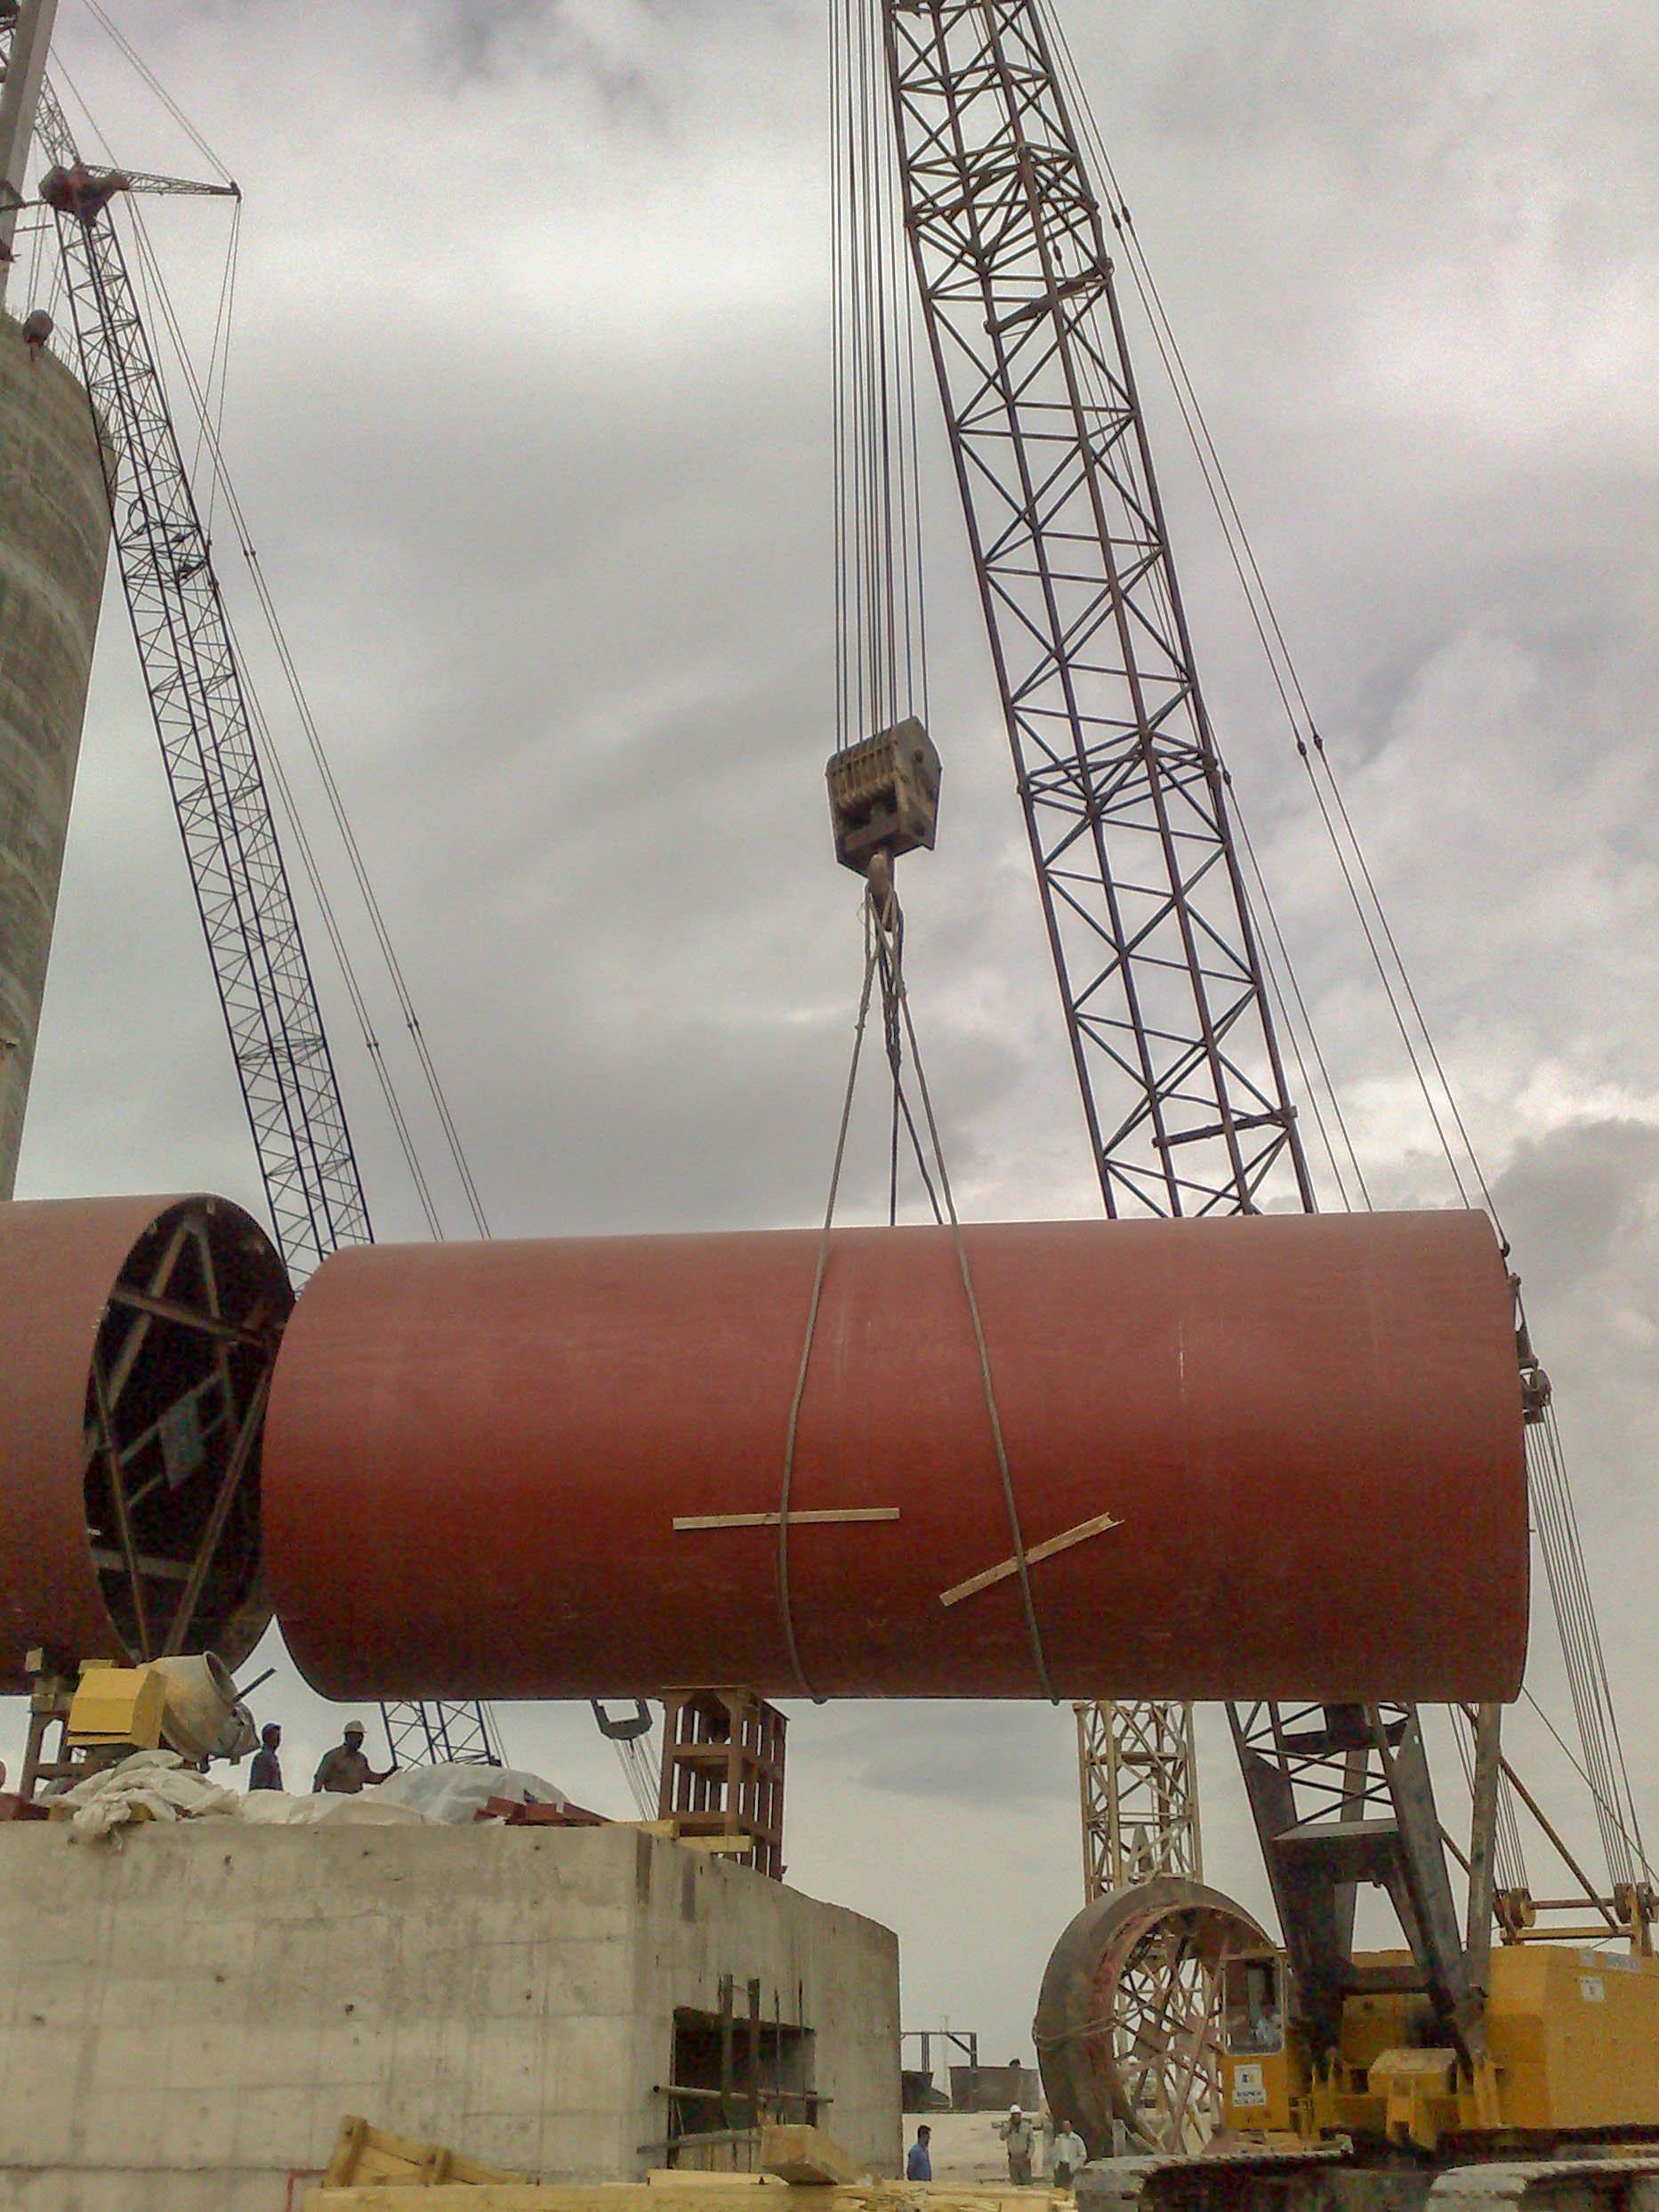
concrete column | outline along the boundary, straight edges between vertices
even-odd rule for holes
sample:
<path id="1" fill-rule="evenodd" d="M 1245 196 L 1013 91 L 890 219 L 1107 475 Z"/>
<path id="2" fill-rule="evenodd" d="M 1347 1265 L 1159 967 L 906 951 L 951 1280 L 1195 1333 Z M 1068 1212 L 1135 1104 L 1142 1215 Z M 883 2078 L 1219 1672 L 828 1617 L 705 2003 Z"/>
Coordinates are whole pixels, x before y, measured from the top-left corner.
<path id="1" fill-rule="evenodd" d="M 82 385 L 50 351 L 26 345 L 18 321 L 0 312 L 0 1200 L 12 1197 L 46 973 L 110 530 L 109 507 L 92 413 Z"/>

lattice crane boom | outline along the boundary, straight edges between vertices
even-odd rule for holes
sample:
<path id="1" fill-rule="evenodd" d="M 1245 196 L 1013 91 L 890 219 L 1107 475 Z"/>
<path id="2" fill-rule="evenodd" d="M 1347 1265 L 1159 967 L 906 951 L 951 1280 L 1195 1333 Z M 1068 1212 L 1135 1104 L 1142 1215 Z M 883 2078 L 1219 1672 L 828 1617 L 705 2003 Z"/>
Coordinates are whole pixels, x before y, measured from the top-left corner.
<path id="1" fill-rule="evenodd" d="M 1016 773 L 1106 1208 L 1169 1215 L 1255 1209 L 1270 1189 L 1314 1202 L 1264 987 L 1219 756 L 1200 687 L 1099 214 L 1035 6 L 996 0 L 896 1 L 884 11 L 909 241 L 947 423 Z"/>
<path id="2" fill-rule="evenodd" d="M 235 195 L 236 189 L 85 165 L 50 84 L 42 83 L 36 132 L 52 165 L 42 197 L 54 212 L 82 376 L 97 420 L 117 561 L 208 951 L 278 1245 L 300 1282 L 337 1246 L 372 1241 L 372 1227 L 334 1065 L 280 845 L 245 685 L 202 518 L 118 234 L 106 212 L 115 193 L 130 190 Z M 500 1763 L 493 1732 L 481 1707 L 439 1702 L 382 1707 L 393 1758 L 466 1757 Z"/>
<path id="3" fill-rule="evenodd" d="M 278 1247 L 301 1280 L 337 1245 L 372 1240 L 369 1216 L 204 522 L 117 232 L 98 198 L 84 213 L 68 205 L 55 214 L 82 376 L 99 422 L 117 559 Z M 51 86 L 44 86 L 36 129 L 60 174 L 71 176 L 83 165 Z"/>
<path id="4" fill-rule="evenodd" d="M 1093 1157 L 1107 1211 L 1171 1215 L 1258 1211 L 1271 1199 L 1312 1210 L 1316 1203 L 1279 1051 L 1218 750 L 1202 692 L 1117 296 L 1102 214 L 1051 49 L 1043 0 L 880 0 L 904 216 Z M 1260 1704 L 1230 1717 L 1280 1916 L 1325 2048 L 1349 1975 L 1356 1881 L 1380 1880 L 1396 1901 L 1425 1989 L 1470 2063 L 1479 2063 L 1480 2029 L 1414 1710 L 1357 1707 L 1296 1715 Z M 1198 1832 L 1190 1715 L 1178 1707 L 1099 1706 L 1079 1714 L 1087 1878 L 1092 1889 L 1189 1869 Z M 1161 1813 L 1138 1827 L 1125 1791 L 1148 1782 Z"/>

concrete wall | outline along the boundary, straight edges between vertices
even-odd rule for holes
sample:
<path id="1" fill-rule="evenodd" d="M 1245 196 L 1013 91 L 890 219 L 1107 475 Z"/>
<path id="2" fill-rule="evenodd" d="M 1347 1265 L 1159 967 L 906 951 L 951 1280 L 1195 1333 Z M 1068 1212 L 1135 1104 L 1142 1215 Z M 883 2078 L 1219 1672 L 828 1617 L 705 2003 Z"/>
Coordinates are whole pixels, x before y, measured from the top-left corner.
<path id="1" fill-rule="evenodd" d="M 764 2012 L 816 2030 L 815 2087 L 828 2099 L 822 2123 L 876 2168 L 895 2171 L 900 2153 L 897 1939 L 879 1925 L 632 1829 L 254 1829 L 208 1820 L 132 1829 L 120 1847 L 75 1843 L 59 1824 L 0 1825 L 0 2206 L 70 2212 L 286 2212 L 290 2175 L 324 2165 L 343 2113 L 549 2179 L 633 2179 L 648 2163 L 636 2146 L 663 2136 L 675 2006 L 715 2011 L 721 1975 L 761 1978 Z"/>
<path id="2" fill-rule="evenodd" d="M 12 1197 L 48 960 L 104 573 L 110 520 L 91 413 L 84 389 L 49 351 L 30 352 L 14 319 L 0 312 L 0 1200 Z"/>

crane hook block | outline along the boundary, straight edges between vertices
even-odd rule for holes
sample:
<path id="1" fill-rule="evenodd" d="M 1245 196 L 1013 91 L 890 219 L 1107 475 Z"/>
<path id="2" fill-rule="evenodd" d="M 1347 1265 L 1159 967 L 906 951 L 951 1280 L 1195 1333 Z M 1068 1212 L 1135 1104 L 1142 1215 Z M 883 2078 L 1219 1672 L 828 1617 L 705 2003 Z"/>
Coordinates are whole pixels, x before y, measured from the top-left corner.
<path id="1" fill-rule="evenodd" d="M 884 852 L 890 859 L 919 847 L 931 850 L 934 844 L 941 771 L 938 755 L 921 720 L 909 716 L 890 728 L 833 755 L 825 767 L 837 861 L 855 872 L 866 876 L 874 855 Z"/>

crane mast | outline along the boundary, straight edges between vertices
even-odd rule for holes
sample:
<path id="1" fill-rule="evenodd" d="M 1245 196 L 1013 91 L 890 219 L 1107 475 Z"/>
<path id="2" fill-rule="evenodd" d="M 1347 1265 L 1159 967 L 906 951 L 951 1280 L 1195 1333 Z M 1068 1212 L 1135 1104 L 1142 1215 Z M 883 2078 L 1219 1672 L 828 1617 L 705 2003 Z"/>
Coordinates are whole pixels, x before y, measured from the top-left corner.
<path id="1" fill-rule="evenodd" d="M 1096 1170 L 1107 1213 L 1180 1216 L 1316 1204 L 1281 1059 L 1216 742 L 1203 698 L 1101 216 L 1040 0 L 880 0 L 907 241 L 944 409 L 983 611 Z M 1466 1950 L 1453 1898 L 1416 1711 L 1406 1707 L 1317 1707 L 1297 1714 L 1262 1704 L 1230 1713 L 1250 1803 L 1317 2047 L 1330 2049 L 1351 1965 L 1357 1885 L 1376 1881 L 1393 1899 L 1413 1950 L 1414 1974 L 1473 2067 L 1483 2058 L 1475 1982 L 1480 1952 Z M 1198 1871 L 1190 1715 L 1180 1706 L 1123 1705 L 1080 1711 L 1086 1877 L 1092 1892 L 1156 1874 Z M 1484 1899 L 1470 1895 L 1469 1931 L 1490 1927 L 1489 1855 Z"/>

